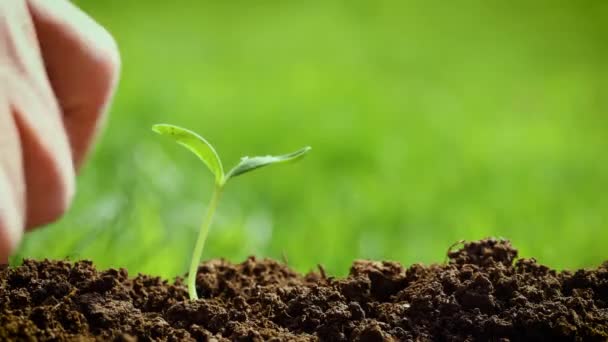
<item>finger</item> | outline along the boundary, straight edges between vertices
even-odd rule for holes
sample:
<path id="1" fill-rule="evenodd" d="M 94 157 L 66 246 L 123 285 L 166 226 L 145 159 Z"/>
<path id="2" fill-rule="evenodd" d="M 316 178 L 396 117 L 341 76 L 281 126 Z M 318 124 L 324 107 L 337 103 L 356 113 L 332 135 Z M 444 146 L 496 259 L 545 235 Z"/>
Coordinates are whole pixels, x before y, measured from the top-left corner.
<path id="1" fill-rule="evenodd" d="M 26 208 L 25 223 L 27 227 L 42 225 L 51 222 L 64 213 L 70 202 L 74 191 L 74 170 L 68 140 L 56 100 L 47 78 L 34 32 L 33 25 L 25 1 L 15 0 L 8 2 L 2 1 L 4 7 L 0 13 L 0 64 L 4 71 L 0 92 L 4 95 L 16 129 L 12 129 L 20 135 L 16 138 L 21 144 L 21 154 L 18 159 L 22 162 L 22 170 L 26 186 Z"/>
<path id="2" fill-rule="evenodd" d="M 7 262 L 9 254 L 15 249 L 21 238 L 23 233 L 25 206 L 25 182 L 22 170 L 21 153 L 20 141 L 15 124 L 8 105 L 8 102 L 5 97 L 0 99 L 0 139 L 0 264 Z M 4 81 L 4 77 L 0 73 L 0 81 Z M 0 90 L 0 96 L 2 96 L 1 88 Z"/>
<path id="3" fill-rule="evenodd" d="M 120 60 L 115 41 L 109 33 L 83 12 L 66 0 L 27 0 L 33 18 L 48 76 L 64 116 L 64 123 L 69 139 L 76 168 L 80 166 L 101 126 L 107 108 L 113 94 L 118 79 Z"/>
<path id="4" fill-rule="evenodd" d="M 33 96 L 27 101 L 28 94 L 22 93 L 20 100 L 13 105 L 14 118 L 21 142 L 24 175 L 26 180 L 26 192 L 27 196 L 25 228 L 33 228 L 53 222 L 66 212 L 72 200 L 75 190 L 75 173 L 66 134 L 63 128 L 58 110 L 51 105 L 37 101 Z"/>

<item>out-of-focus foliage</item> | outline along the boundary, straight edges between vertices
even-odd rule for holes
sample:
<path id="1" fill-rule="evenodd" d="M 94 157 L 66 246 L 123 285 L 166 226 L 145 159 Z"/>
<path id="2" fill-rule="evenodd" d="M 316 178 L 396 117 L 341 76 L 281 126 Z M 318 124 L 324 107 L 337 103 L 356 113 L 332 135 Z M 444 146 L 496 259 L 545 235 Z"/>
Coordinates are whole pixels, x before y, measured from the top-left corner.
<path id="1" fill-rule="evenodd" d="M 238 187 L 228 187 L 203 258 L 225 257 L 237 261 L 251 254 L 286 260 L 303 272 L 323 263 L 332 274 L 344 274 L 354 258 L 394 259 L 405 263 L 442 261 L 448 246 L 459 239 L 475 239 L 491 235 L 509 237 L 525 256 L 532 256 L 553 266 L 570 268 L 595 265 L 608 257 L 608 49 L 608 3 L 601 1 L 480 1 L 460 2 L 430 1 L 166 1 L 84 0 L 76 2 L 114 33 L 123 55 L 122 81 L 103 138 L 79 180 L 79 191 L 72 209 L 62 222 L 29 235 L 16 257 L 91 258 L 101 266 L 126 266 L 131 271 L 173 276 L 185 272 L 199 222 L 213 184 L 207 171 L 185 151 L 160 142 L 148 128 L 156 122 L 170 122 L 193 129 L 211 140 L 229 165 L 244 153 L 251 155 L 291 151 L 306 143 L 315 147 L 314 153 L 297 167 L 269 170 L 238 180 Z"/>

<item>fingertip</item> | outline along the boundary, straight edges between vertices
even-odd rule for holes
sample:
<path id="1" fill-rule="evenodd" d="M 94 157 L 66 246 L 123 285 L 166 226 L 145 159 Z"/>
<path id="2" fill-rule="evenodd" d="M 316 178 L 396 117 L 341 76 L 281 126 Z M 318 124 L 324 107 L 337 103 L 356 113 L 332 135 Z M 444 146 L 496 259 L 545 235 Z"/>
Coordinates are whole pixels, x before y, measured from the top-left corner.
<path id="1" fill-rule="evenodd" d="M 71 205 L 75 190 L 74 184 L 66 179 L 61 179 L 61 181 L 46 188 L 53 194 L 52 200 L 48 201 L 48 196 L 41 194 L 37 197 L 32 198 L 28 197 L 27 218 L 25 222 L 25 227 L 29 230 L 33 228 L 44 226 L 52 223 L 58 220 L 67 212 Z M 48 183 L 45 179 L 40 182 L 31 179 L 33 177 L 28 177 L 28 185 L 38 183 Z M 36 190 L 28 191 L 28 196 L 37 196 Z M 31 189 L 42 189 L 39 186 Z M 61 176 L 53 176 L 56 178 Z"/>
<path id="2" fill-rule="evenodd" d="M 71 205 L 76 188 L 74 170 L 71 164 L 60 164 L 52 157 L 52 153 L 44 150 L 42 146 L 34 147 L 24 146 L 24 151 L 28 151 L 28 155 L 24 155 L 25 177 L 27 181 L 27 204 L 25 225 L 26 229 L 47 225 L 55 221 L 64 215 Z M 47 170 L 41 173 L 39 168 Z M 28 143 L 36 143 L 32 139 Z M 24 145 L 28 145 L 27 141 Z"/>

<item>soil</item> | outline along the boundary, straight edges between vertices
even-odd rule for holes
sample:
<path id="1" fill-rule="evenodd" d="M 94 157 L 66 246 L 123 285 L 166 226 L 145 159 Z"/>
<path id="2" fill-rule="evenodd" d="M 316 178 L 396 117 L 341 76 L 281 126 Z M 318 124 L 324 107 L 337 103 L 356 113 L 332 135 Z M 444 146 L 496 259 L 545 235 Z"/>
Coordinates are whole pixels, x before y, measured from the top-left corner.
<path id="1" fill-rule="evenodd" d="M 183 279 L 170 283 L 157 277 L 142 275 L 130 278 L 124 269 L 97 271 L 91 262 L 43 261 L 25 260 L 20 267 L 0 269 L 0 340 L 145 341 L 156 340 L 179 341 L 435 341 L 491 340 L 496 341 L 608 341 L 608 261 L 596 269 L 571 272 L 558 272 L 539 264 L 533 259 L 517 259 L 517 252 L 508 241 L 488 239 L 464 244 L 462 248 L 448 253 L 449 260 L 445 264 L 426 266 L 416 264 L 406 268 L 395 262 L 355 261 L 347 278 L 340 279 L 327 277 L 323 269 L 302 276 L 279 262 L 252 258 L 235 265 L 221 259 L 200 264 L 197 283 L 200 300 L 189 301 Z"/>

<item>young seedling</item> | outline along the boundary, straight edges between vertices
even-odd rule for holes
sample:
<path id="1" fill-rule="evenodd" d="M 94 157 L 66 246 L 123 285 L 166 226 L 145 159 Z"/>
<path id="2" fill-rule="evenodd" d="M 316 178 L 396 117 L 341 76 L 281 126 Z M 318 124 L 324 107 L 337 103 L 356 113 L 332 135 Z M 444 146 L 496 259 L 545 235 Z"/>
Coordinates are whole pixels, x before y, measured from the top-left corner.
<path id="1" fill-rule="evenodd" d="M 201 258 L 204 246 L 213 217 L 219 201 L 220 196 L 227 182 L 231 179 L 235 177 L 251 171 L 268 165 L 292 161 L 303 157 L 312 147 L 305 147 L 292 153 L 276 156 L 271 156 L 243 157 L 237 165 L 225 174 L 220 157 L 211 144 L 202 137 L 191 131 L 177 126 L 166 124 L 157 124 L 152 127 L 153 131 L 161 135 L 168 136 L 174 139 L 175 141 L 188 149 L 201 159 L 213 174 L 215 178 L 215 183 L 214 190 L 200 229 L 193 252 L 187 280 L 189 295 L 192 300 L 198 299 L 196 288 L 196 278 L 199 262 Z"/>

